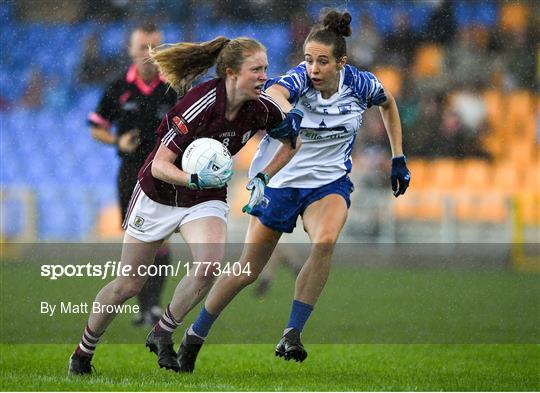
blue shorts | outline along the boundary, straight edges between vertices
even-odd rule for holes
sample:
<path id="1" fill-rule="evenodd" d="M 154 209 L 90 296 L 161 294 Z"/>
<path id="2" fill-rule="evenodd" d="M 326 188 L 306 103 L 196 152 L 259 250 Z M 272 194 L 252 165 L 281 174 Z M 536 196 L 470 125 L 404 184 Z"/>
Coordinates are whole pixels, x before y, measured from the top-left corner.
<path id="1" fill-rule="evenodd" d="M 328 195 L 333 194 L 341 195 L 345 200 L 349 209 L 350 205 L 350 195 L 354 190 L 354 185 L 346 174 L 337 180 L 318 188 L 295 188 L 289 187 L 279 188 L 265 187 L 265 193 L 263 201 L 254 207 L 250 214 L 257 217 L 266 226 L 276 231 L 290 233 L 294 230 L 298 216 L 302 214 L 309 205 L 319 200 Z"/>

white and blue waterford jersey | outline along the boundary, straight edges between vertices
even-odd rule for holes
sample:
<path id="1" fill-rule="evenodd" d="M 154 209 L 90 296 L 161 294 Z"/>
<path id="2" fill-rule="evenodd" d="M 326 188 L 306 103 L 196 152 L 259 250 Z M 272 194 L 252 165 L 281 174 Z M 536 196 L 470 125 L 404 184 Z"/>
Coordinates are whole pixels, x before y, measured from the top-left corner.
<path id="1" fill-rule="evenodd" d="M 302 145 L 299 151 L 288 164 L 271 179 L 269 186 L 276 188 L 288 187 L 303 188 L 317 188 L 332 182 L 350 172 L 352 165 L 351 154 L 357 132 L 362 123 L 363 112 L 368 108 L 386 101 L 386 95 L 380 82 L 372 73 L 358 70 L 355 66 L 346 65 L 341 72 L 338 91 L 330 98 L 324 99 L 319 91 L 314 88 L 308 76 L 305 61 L 282 76 L 268 81 L 265 88 L 277 83 L 287 88 L 290 94 L 290 102 L 305 114 L 301 124 L 301 133 Z M 276 152 L 280 142 L 266 136 L 261 142 L 250 169 L 249 176 L 252 177 L 266 166 Z"/>

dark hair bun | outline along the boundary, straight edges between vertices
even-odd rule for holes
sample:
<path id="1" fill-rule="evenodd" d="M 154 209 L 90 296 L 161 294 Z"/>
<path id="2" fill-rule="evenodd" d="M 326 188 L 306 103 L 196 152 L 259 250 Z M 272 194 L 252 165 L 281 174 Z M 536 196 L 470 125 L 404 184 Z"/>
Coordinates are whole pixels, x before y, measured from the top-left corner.
<path id="1" fill-rule="evenodd" d="M 342 13 L 335 10 L 330 10 L 324 14 L 323 19 L 323 24 L 324 28 L 332 31 L 341 36 L 347 37 L 351 35 L 352 31 L 350 26 L 352 19 L 351 15 L 346 11 Z"/>

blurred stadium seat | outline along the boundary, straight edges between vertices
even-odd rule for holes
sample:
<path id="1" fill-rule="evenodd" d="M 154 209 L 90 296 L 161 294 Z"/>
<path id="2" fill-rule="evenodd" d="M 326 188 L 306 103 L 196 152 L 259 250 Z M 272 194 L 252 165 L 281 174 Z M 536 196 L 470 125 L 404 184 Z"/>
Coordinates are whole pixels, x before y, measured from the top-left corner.
<path id="1" fill-rule="evenodd" d="M 430 77 L 434 77 L 440 74 L 443 60 L 443 50 L 439 45 L 433 44 L 424 44 L 418 48 L 415 58 L 415 62 L 413 68 L 413 74 L 417 77 L 425 78 Z"/>
<path id="2" fill-rule="evenodd" d="M 455 195 L 456 204 L 454 214 L 459 221 L 469 221 L 481 222 L 500 223 L 509 218 L 508 209 L 508 203 L 505 194 L 493 189 L 487 193 L 483 190 L 469 190 L 461 191 Z"/>
<path id="3" fill-rule="evenodd" d="M 116 239 L 120 238 L 123 234 L 123 230 L 121 226 L 121 213 L 120 208 L 117 203 L 105 206 L 105 207 L 99 211 L 95 231 L 97 237 L 101 239 Z"/>
<path id="4" fill-rule="evenodd" d="M 9 103 L 8 110 L 0 110 L 1 142 L 0 184 L 4 190 L 24 186 L 33 190 L 37 211 L 39 239 L 52 240 L 82 240 L 96 233 L 106 236 L 117 233 L 118 210 L 115 206 L 116 197 L 115 180 L 117 163 L 115 151 L 92 140 L 86 122 L 87 113 L 94 109 L 102 93 L 102 87 L 82 87 L 77 82 L 77 71 L 82 57 L 84 38 L 97 31 L 101 36 L 103 53 L 109 57 L 124 52 L 130 23 L 85 21 L 74 24 L 23 23 L 18 21 L 13 2 L 4 2 L 0 7 L 0 32 L 3 44 L 3 56 L 0 65 L 0 97 Z M 397 219 L 433 220 L 440 223 L 450 211 L 460 221 L 502 223 L 509 217 L 504 198 L 518 198 L 522 201 L 524 221 L 532 225 L 539 225 L 538 211 L 540 186 L 538 131 L 539 96 L 531 90 L 507 90 L 503 71 L 482 94 L 487 109 L 487 132 L 482 142 L 493 161 L 445 159 L 408 159 L 413 181 L 405 197 L 396 199 L 393 209 Z M 261 23 L 214 21 L 209 11 L 193 21 L 193 31 L 187 31 L 189 24 L 170 21 L 162 25 L 165 42 L 177 42 L 189 37 L 195 41 L 207 40 L 223 34 L 228 37 L 251 36 L 263 42 L 268 47 L 270 66 L 269 77 L 288 70 L 290 49 L 289 25 L 274 21 Z M 458 27 L 479 25 L 494 30 L 499 27 L 503 32 L 520 32 L 527 28 L 529 17 L 535 9 L 535 3 L 457 0 L 452 3 Z M 357 31 L 361 16 L 366 14 L 372 17 L 382 38 L 393 30 L 393 16 L 399 12 L 408 14 L 413 32 L 421 32 L 435 6 L 428 1 L 345 2 L 342 8 L 348 8 L 353 17 L 353 31 Z M 426 43 L 419 46 L 409 71 L 380 63 L 373 71 L 396 97 L 402 94 L 409 72 L 417 78 L 433 79 L 442 76 L 446 48 L 438 44 Z M 54 94 L 65 95 L 64 101 L 45 94 L 43 108 L 26 110 L 18 105 L 34 69 L 40 69 Z M 20 232 L 25 218 L 21 202 L 10 201 L 3 204 L 2 226 L 5 222 L 10 236 Z M 230 197 L 231 213 L 236 216 L 249 196 L 244 188 L 246 179 L 239 175 Z M 254 140 L 236 157 L 236 165 L 240 172 L 247 169 L 257 144 Z M 308 16 L 317 19 L 322 8 L 335 3 L 324 0 L 308 2 Z M 491 199 L 482 198 L 483 193 L 493 195 Z M 208 11 L 212 6 L 200 4 Z"/>
<path id="5" fill-rule="evenodd" d="M 412 188 L 406 192 L 406 198 L 397 198 L 392 205 L 393 213 L 397 219 L 406 220 L 420 220 L 442 222 L 445 216 L 447 194 L 439 190 L 430 190 L 429 192 L 419 191 Z"/>
<path id="6" fill-rule="evenodd" d="M 429 187 L 431 178 L 429 175 L 429 170 L 428 166 L 431 164 L 421 159 L 412 159 L 407 162 L 407 165 L 412 174 L 414 174 L 411 180 L 411 189 L 419 190 L 423 190 Z"/>
<path id="7" fill-rule="evenodd" d="M 428 176 L 423 178 L 427 178 L 429 183 L 430 191 L 435 190 L 439 190 L 447 193 L 453 191 L 462 185 L 463 181 L 463 172 L 461 163 L 454 159 L 437 159 L 428 164 Z"/>
<path id="8" fill-rule="evenodd" d="M 524 29 L 527 24 L 528 12 L 527 8 L 525 4 L 521 2 L 508 2 L 502 4 L 500 15 L 499 22 L 500 27 L 504 30 L 515 31 L 520 31 Z"/>
<path id="9" fill-rule="evenodd" d="M 402 83 L 402 76 L 400 70 L 394 67 L 386 66 L 388 67 L 381 67 L 375 70 L 374 73 L 384 86 L 393 96 L 398 97 L 401 95 Z"/>
<path id="10" fill-rule="evenodd" d="M 491 173 L 490 165 L 486 161 L 480 160 L 467 160 L 460 164 L 460 174 L 463 178 L 463 181 L 460 185 L 462 188 L 478 192 L 483 192 L 490 189 Z"/>

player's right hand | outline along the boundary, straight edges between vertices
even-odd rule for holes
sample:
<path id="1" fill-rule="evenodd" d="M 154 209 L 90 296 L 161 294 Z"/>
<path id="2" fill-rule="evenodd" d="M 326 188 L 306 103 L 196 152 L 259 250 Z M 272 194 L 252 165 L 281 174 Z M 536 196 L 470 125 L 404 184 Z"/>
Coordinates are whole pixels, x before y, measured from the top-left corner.
<path id="1" fill-rule="evenodd" d="M 197 174 L 191 175 L 188 187 L 191 189 L 201 190 L 213 188 L 220 188 L 225 186 L 227 182 L 231 180 L 233 173 L 232 167 L 233 163 L 231 159 L 228 164 L 217 170 L 212 169 L 215 158 L 215 154 Z"/>
<path id="2" fill-rule="evenodd" d="M 246 205 L 242 208 L 242 212 L 247 213 L 251 213 L 252 209 L 263 200 L 264 194 L 264 187 L 268 184 L 269 180 L 269 176 L 265 173 L 259 172 L 255 177 L 250 180 L 246 186 L 246 189 L 251 191 L 250 199 Z"/>
<path id="3" fill-rule="evenodd" d="M 133 129 L 119 136 L 117 142 L 119 150 L 124 153 L 133 153 L 137 149 L 140 144 L 140 129 Z"/>
<path id="4" fill-rule="evenodd" d="M 277 139 L 282 139 L 289 138 L 293 149 L 297 148 L 296 147 L 296 140 L 300 132 L 300 127 L 304 114 L 299 109 L 293 108 L 287 115 L 285 119 L 276 127 L 268 131 L 268 133 L 272 138 Z"/>

